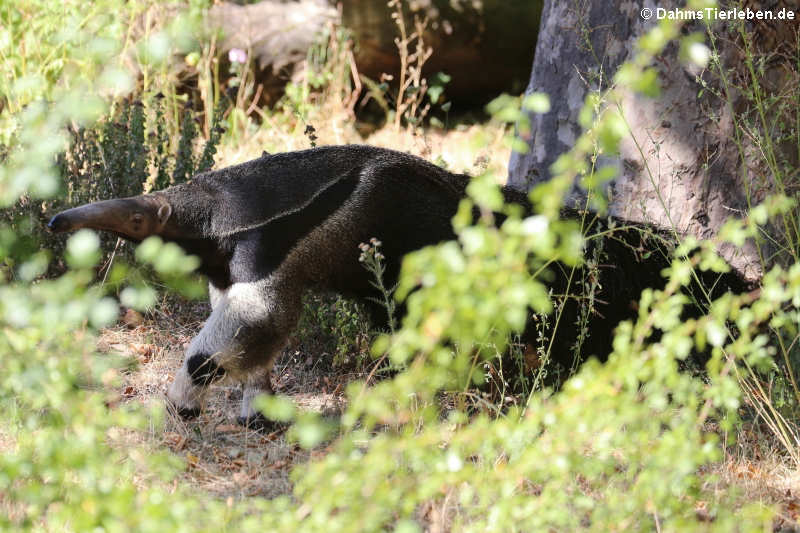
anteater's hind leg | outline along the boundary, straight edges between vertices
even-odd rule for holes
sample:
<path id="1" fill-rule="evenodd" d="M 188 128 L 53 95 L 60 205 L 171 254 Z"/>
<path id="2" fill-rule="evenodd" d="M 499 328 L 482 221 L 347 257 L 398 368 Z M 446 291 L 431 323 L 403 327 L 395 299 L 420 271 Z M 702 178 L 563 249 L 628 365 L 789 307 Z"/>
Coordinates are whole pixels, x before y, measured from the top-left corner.
<path id="1" fill-rule="evenodd" d="M 250 382 L 249 372 L 254 371 L 262 377 L 254 380 L 259 392 L 270 392 L 268 368 L 285 343 L 298 318 L 300 307 L 299 293 L 288 287 L 273 283 L 269 278 L 251 283 L 239 283 L 232 285 L 215 305 L 213 311 L 205 325 L 189 346 L 183 365 L 176 375 L 167 395 L 169 400 L 178 413 L 187 417 L 196 416 L 201 411 L 208 386 L 226 377 Z M 251 391 L 245 393 L 251 397 L 257 394 Z"/>

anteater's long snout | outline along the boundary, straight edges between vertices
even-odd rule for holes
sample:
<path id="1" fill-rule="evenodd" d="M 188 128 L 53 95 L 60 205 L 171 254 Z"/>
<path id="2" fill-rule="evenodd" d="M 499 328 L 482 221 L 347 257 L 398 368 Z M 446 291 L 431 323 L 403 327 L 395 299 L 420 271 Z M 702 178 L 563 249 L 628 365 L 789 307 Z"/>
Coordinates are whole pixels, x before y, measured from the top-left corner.
<path id="1" fill-rule="evenodd" d="M 70 229 L 70 225 L 66 217 L 62 216 L 62 214 L 57 214 L 51 218 L 46 227 L 51 231 L 56 233 L 61 232 L 67 231 Z"/>
<path id="2" fill-rule="evenodd" d="M 74 231 L 83 228 L 112 232 L 118 235 L 135 241 L 139 241 L 161 230 L 171 213 L 171 208 L 165 199 L 152 195 L 143 195 L 135 197 L 100 201 L 66 210 L 53 216 L 47 225 L 49 230 L 56 233 Z"/>
<path id="3" fill-rule="evenodd" d="M 47 226 L 52 232 L 62 232 L 73 231 L 83 228 L 88 228 L 98 230 L 110 231 L 125 235 L 137 236 L 142 227 L 149 204 L 141 196 L 131 198 L 105 200 L 72 208 L 57 214 L 50 220 Z M 135 228 L 132 223 L 132 217 L 136 212 L 143 213 L 138 218 L 139 222 Z"/>
<path id="4" fill-rule="evenodd" d="M 73 231 L 85 227 L 108 230 L 118 230 L 124 217 L 120 216 L 124 205 L 124 200 L 107 200 L 72 208 L 57 214 L 51 218 L 47 226 L 50 231 L 61 232 Z"/>

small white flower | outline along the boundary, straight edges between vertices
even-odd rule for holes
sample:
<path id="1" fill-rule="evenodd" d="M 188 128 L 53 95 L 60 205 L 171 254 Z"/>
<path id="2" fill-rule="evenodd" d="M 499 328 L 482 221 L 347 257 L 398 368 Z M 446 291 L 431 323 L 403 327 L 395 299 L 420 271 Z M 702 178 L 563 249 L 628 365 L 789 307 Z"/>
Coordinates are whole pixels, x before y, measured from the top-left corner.
<path id="1" fill-rule="evenodd" d="M 232 63 L 240 63 L 244 64 L 247 59 L 247 55 L 245 51 L 241 49 L 237 48 L 232 48 L 228 54 L 229 61 Z"/>
<path id="2" fill-rule="evenodd" d="M 700 67 L 705 68 L 709 62 L 711 55 L 710 49 L 704 43 L 692 43 L 687 50 L 690 58 L 693 63 Z"/>
<path id="3" fill-rule="evenodd" d="M 528 217 L 522 221 L 522 232 L 526 235 L 538 235 L 543 234 L 547 230 L 549 223 L 548 219 L 541 215 L 537 215 Z"/>
<path id="4" fill-rule="evenodd" d="M 454 453 L 451 452 L 447 454 L 446 461 L 447 469 L 451 472 L 456 472 L 460 470 L 463 466 L 463 462 L 460 457 L 459 457 Z"/>

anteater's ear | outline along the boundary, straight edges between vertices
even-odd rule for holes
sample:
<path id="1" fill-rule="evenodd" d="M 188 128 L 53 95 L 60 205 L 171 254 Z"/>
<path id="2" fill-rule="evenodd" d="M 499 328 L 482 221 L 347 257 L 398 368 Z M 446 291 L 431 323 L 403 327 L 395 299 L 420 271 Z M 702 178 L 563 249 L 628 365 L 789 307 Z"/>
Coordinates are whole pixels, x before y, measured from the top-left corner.
<path id="1" fill-rule="evenodd" d="M 164 225 L 172 214 L 172 208 L 169 203 L 165 203 L 158 208 L 157 215 L 158 223 L 160 227 Z"/>

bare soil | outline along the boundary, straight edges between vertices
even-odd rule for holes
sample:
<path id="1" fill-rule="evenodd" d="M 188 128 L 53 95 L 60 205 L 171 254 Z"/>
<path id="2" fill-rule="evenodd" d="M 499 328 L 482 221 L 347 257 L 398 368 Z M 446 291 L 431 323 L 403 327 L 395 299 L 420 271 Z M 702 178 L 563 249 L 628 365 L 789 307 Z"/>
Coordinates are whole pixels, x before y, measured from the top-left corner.
<path id="1" fill-rule="evenodd" d="M 325 454 L 325 447 L 309 452 L 287 441 L 285 428 L 264 434 L 236 424 L 243 391 L 237 383 L 224 383 L 211 386 L 205 410 L 197 419 L 185 420 L 167 411 L 164 424 L 152 426 L 149 432 L 137 435 L 138 444 L 169 450 L 184 459 L 186 467 L 181 477 L 191 486 L 221 498 L 238 498 L 256 495 L 269 498 L 291 492 L 289 472 L 296 463 L 307 461 L 312 455 Z M 210 311 L 208 304 L 173 301 L 146 316 L 127 310 L 121 323 L 103 331 L 98 340 L 98 351 L 118 354 L 137 360 L 131 370 L 123 372 L 123 380 L 119 392 L 119 402 L 137 402 L 148 404 L 164 401 L 167 388 L 182 361 L 184 351 Z M 338 369 L 331 370 L 327 353 L 315 357 L 288 347 L 280 356 L 273 369 L 272 382 L 277 393 L 288 397 L 302 410 L 314 410 L 329 416 L 337 416 L 345 406 L 344 392 L 345 384 L 362 375 Z"/>

